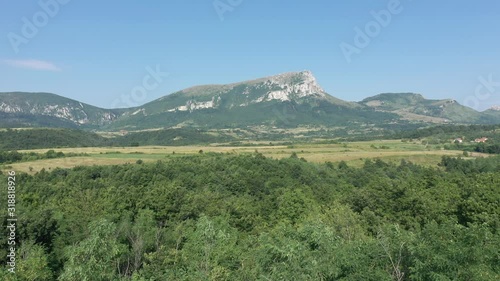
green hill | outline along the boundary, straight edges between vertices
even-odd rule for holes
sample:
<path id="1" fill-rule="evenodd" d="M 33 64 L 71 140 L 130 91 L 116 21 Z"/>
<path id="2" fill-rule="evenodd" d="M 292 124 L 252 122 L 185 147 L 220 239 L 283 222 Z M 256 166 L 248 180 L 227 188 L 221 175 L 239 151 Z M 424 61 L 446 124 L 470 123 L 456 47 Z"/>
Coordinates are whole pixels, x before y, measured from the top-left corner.
<path id="1" fill-rule="evenodd" d="M 135 130 L 178 126 L 183 127 L 188 126 L 206 128 L 241 128 L 249 126 L 260 126 L 288 128 L 304 125 L 342 126 L 353 125 L 358 123 L 371 124 L 392 122 L 399 117 L 395 114 L 377 112 L 368 107 L 355 103 L 343 101 L 328 94 L 319 86 L 309 71 L 294 73 L 288 73 L 250 81 L 225 85 L 216 85 L 198 86 L 174 93 L 127 112 L 106 128 L 111 130 L 124 129 L 131 129 Z"/>
<path id="2" fill-rule="evenodd" d="M 170 94 L 138 107 L 122 109 L 103 109 L 49 93 L 24 93 L 18 92 L 0 93 L 0 127 L 45 127 L 90 129 L 102 131 L 118 131 L 122 130 L 135 131 L 183 128 L 194 128 L 208 130 L 231 128 L 260 128 L 268 131 L 275 128 L 290 129 L 300 127 L 345 129 L 352 132 L 365 133 L 369 130 L 386 130 L 390 128 L 412 128 L 434 124 L 500 124 L 500 111 L 493 109 L 480 113 L 453 100 L 429 100 L 418 94 L 408 93 L 386 93 L 367 98 L 360 102 L 350 102 L 341 100 L 332 96 L 322 89 L 310 71 L 286 73 L 258 79 L 223 85 L 212 85 L 196 86 Z"/>
<path id="3" fill-rule="evenodd" d="M 368 106 L 380 111 L 395 113 L 399 115 L 404 119 L 417 121 L 417 120 L 435 123 L 450 123 L 473 124 L 492 124 L 500 122 L 500 119 L 490 114 L 486 114 L 476 111 L 471 108 L 461 105 L 456 101 L 451 99 L 443 100 L 433 100 L 425 99 L 421 94 L 407 93 L 385 93 L 364 99 L 359 103 Z"/>
<path id="4" fill-rule="evenodd" d="M 109 140 L 96 134 L 80 130 L 70 129 L 29 129 L 13 130 L 9 129 L 7 130 L 0 131 L 0 150 L 12 150 L 35 149 L 65 147 L 79 147 L 102 146 L 109 144 Z"/>
<path id="5" fill-rule="evenodd" d="M 121 114 L 122 110 L 109 110 L 103 109 L 50 93 L 5 92 L 0 94 L 0 113 L 3 118 L 0 125 L 4 127 L 55 127 L 78 128 L 95 128 L 109 123 L 114 120 Z"/>

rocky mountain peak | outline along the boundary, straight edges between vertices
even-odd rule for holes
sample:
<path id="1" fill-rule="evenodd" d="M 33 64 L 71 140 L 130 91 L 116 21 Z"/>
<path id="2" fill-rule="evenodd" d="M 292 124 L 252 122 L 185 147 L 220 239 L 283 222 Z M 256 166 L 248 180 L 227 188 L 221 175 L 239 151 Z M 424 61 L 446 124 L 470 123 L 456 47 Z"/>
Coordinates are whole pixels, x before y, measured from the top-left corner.
<path id="1" fill-rule="evenodd" d="M 280 89 L 278 90 L 268 92 L 268 99 L 272 99 L 289 100 L 293 96 L 299 98 L 310 96 L 325 97 L 326 93 L 317 82 L 313 74 L 309 71 L 304 71 L 300 72 L 292 72 L 280 74 L 268 78 L 265 84 L 270 87 Z"/>
<path id="2" fill-rule="evenodd" d="M 269 77 L 269 80 L 285 84 L 290 84 L 304 82 L 316 82 L 316 80 L 311 71 L 305 70 L 306 71 L 296 72 L 291 72 L 279 74 Z"/>
<path id="3" fill-rule="evenodd" d="M 319 85 L 311 71 L 305 71 L 284 73 L 257 79 L 230 84 L 220 85 L 206 85 L 193 87 L 180 91 L 185 95 L 194 98 L 207 97 L 205 98 L 219 97 L 227 93 L 232 92 L 235 88 L 244 86 L 237 95 L 247 96 L 256 89 L 263 90 L 267 90 L 267 93 L 257 98 L 253 101 L 250 101 L 244 104 L 275 100 L 287 101 L 310 96 L 321 98 L 327 97 L 327 93 Z"/>

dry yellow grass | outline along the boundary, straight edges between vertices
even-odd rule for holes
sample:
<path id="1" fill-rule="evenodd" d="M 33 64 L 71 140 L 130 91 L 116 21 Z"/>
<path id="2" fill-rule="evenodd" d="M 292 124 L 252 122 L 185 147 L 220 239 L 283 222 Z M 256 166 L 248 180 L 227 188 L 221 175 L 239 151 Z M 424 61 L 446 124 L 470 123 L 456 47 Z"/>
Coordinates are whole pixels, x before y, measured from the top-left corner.
<path id="1" fill-rule="evenodd" d="M 85 153 L 89 156 L 41 160 L 12 164 L 12 170 L 35 173 L 43 168 L 47 170 L 58 167 L 65 168 L 70 168 L 81 165 L 113 165 L 129 163 L 135 163 L 139 158 L 146 162 L 166 159 L 172 155 L 191 155 L 198 154 L 201 149 L 205 152 L 244 154 L 253 153 L 257 151 L 267 157 L 277 159 L 289 157 L 293 152 L 310 162 L 323 163 L 328 161 L 335 162 L 345 161 L 351 165 L 356 166 L 362 165 L 365 159 L 372 159 L 379 158 L 385 161 L 398 162 L 403 159 L 418 164 L 434 166 L 439 163 L 443 155 L 454 156 L 462 155 L 462 151 L 444 150 L 432 150 L 421 143 L 404 143 L 398 140 L 379 140 L 381 141 L 358 142 L 334 144 L 302 144 L 290 146 L 272 146 L 268 145 L 243 147 L 201 146 L 185 146 L 179 147 L 165 146 L 123 147 L 98 147 L 53 149 L 67 153 Z M 40 149 L 36 150 L 26 150 L 21 152 L 28 152 L 45 153 L 48 149 Z M 474 153 L 470 157 L 486 157 L 490 155 Z"/>
<path id="2" fill-rule="evenodd" d="M 106 158 L 84 157 L 70 157 L 68 158 L 50 159 L 27 162 L 17 163 L 9 165 L 11 168 L 3 170 L 13 170 L 21 172 L 31 173 L 32 174 L 39 171 L 43 169 L 48 170 L 48 171 L 57 168 L 72 168 L 78 166 L 108 165 L 116 165 L 130 163 L 134 163 L 139 158 Z M 154 161 L 154 159 L 144 159 L 145 162 Z"/>
<path id="3" fill-rule="evenodd" d="M 242 152 L 252 152 L 256 149 L 262 150 L 271 149 L 286 149 L 286 146 L 270 146 L 248 147 L 227 147 L 205 146 L 146 146 L 142 147 L 98 147 L 76 148 L 67 148 L 53 149 L 58 152 L 60 151 L 64 153 L 81 153 L 94 154 L 118 152 L 120 153 L 127 154 L 137 152 L 147 154 L 169 154 L 176 153 L 187 154 L 198 153 L 201 149 L 205 152 L 214 152 L 221 153 L 241 151 Z M 23 150 L 18 152 L 26 152 L 45 153 L 50 149 L 37 149 L 35 150 Z"/>

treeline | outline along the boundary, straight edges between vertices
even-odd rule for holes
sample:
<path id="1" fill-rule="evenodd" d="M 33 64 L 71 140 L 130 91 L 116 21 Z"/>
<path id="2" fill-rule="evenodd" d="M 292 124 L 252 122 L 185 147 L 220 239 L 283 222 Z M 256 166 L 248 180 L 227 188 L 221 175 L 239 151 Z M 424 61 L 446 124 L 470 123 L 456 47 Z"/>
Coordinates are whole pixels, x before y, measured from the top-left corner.
<path id="1" fill-rule="evenodd" d="M 215 132 L 193 128 L 177 128 L 152 131 L 134 132 L 107 138 L 92 132 L 80 130 L 66 129 L 33 129 L 17 130 L 7 129 L 0 132 L 0 150 L 12 150 L 35 149 L 70 147 L 93 147 L 163 145 L 173 146 L 200 145 L 214 143 L 230 143 L 238 145 L 238 141 L 250 139 L 257 141 L 283 141 L 290 142 L 297 141 L 293 134 L 282 131 L 278 132 L 262 132 L 258 130 L 245 133 L 237 128 L 230 132 L 222 130 Z M 401 139 L 410 141 L 426 139 L 426 143 L 451 146 L 451 141 L 456 138 L 464 138 L 468 145 L 461 150 L 491 153 L 498 153 L 500 142 L 500 125 L 474 125 L 462 126 L 446 125 L 420 129 L 415 129 L 421 125 L 409 124 L 398 128 L 394 134 L 395 128 L 385 130 L 382 136 L 379 131 L 373 132 L 369 130 L 361 135 L 349 136 L 350 128 L 340 129 L 322 129 L 305 133 L 300 141 L 315 141 L 322 138 L 327 138 L 326 142 L 336 137 L 335 142 L 350 141 L 362 141 L 382 139 Z M 469 143 L 474 139 L 483 137 L 490 138 L 485 145 Z M 394 133 L 386 133 L 390 130 Z"/>
<path id="2" fill-rule="evenodd" d="M 26 129 L 16 130 L 8 129 L 4 131 L 0 131 L 0 150 L 8 150 L 41 149 L 48 148 L 71 147 L 83 147 L 104 146 L 108 144 L 108 140 L 94 133 L 79 130 L 67 129 Z"/>
<path id="3" fill-rule="evenodd" d="M 500 124 L 494 125 L 444 125 L 436 126 L 414 130 L 408 131 L 404 131 L 394 134 L 390 137 L 397 139 L 416 139 L 428 137 L 433 136 L 437 137 L 450 138 L 456 138 L 464 136 L 468 139 L 472 140 L 493 134 L 500 129 Z"/>
<path id="4" fill-rule="evenodd" d="M 104 147 L 115 146 L 120 147 L 127 146 L 160 145 L 166 145 L 179 146 L 197 144 L 206 144 L 218 142 L 224 142 L 234 140 L 231 136 L 220 134 L 215 135 L 202 130 L 190 128 L 183 128 L 181 129 L 170 129 L 133 133 L 128 134 L 111 138 L 106 138 L 94 133 L 80 130 L 64 129 L 36 129 L 16 130 L 8 129 L 0 132 L 0 150 L 6 150 L 10 151 L 15 150 L 54 148 L 71 147 Z"/>
<path id="5" fill-rule="evenodd" d="M 416 125 L 410 126 L 394 131 L 391 133 L 384 132 L 384 134 L 369 134 L 361 136 L 348 137 L 341 139 L 344 141 L 365 141 L 381 139 L 397 139 L 414 140 L 429 139 L 431 144 L 442 144 L 449 143 L 456 138 L 463 138 L 467 141 L 473 141 L 475 138 L 500 136 L 500 124 L 495 125 L 441 125 L 424 128 L 417 128 Z"/>
<path id="6" fill-rule="evenodd" d="M 446 168 L 446 171 L 451 172 L 460 172 L 466 174 L 486 173 L 491 172 L 500 172 L 500 156 L 484 158 L 478 158 L 474 161 L 465 161 L 460 158 L 451 157 L 447 156 L 443 156 L 442 161 L 438 165 Z"/>
<path id="7" fill-rule="evenodd" d="M 293 280 L 500 280 L 500 156 L 473 161 L 443 157 L 442 168 L 427 168 L 404 161 L 397 165 L 377 160 L 367 160 L 362 168 L 353 168 L 344 163 L 311 164 L 300 160 L 300 155 L 280 160 L 269 159 L 260 154 L 238 156 L 214 153 L 174 158 L 166 162 L 97 167 L 81 167 L 40 172 L 34 175 L 21 174 L 16 177 L 18 226 L 17 230 L 17 274 L 11 275 L 3 268 L 0 272 L 0 280 Z M 6 239 L 2 239 L 0 247 L 0 265 L 6 265 L 7 249 Z M 6 188 L 0 190 L 0 198 L 7 198 Z M 6 238 L 8 229 L 2 227 L 0 235 Z M 7 182 L 6 175 L 0 175 L 0 182 Z M 8 217 L 1 212 L 4 223 Z"/>
<path id="8" fill-rule="evenodd" d="M 55 152 L 54 150 L 50 150 L 45 153 L 38 153 L 32 152 L 26 153 L 22 153 L 15 151 L 0 151 L 0 164 L 11 164 L 16 162 L 35 161 L 33 160 L 48 159 L 68 157 L 83 156 L 88 155 L 84 153 L 71 153 Z"/>
<path id="9" fill-rule="evenodd" d="M 500 133 L 498 133 L 494 139 L 489 140 L 484 143 L 464 143 L 466 144 L 457 143 L 444 145 L 444 148 L 450 150 L 462 150 L 466 152 L 475 152 L 491 154 L 500 154 Z"/>
<path id="10" fill-rule="evenodd" d="M 166 146 L 181 146 L 199 144 L 207 144 L 221 142 L 227 142 L 235 139 L 230 136 L 218 133 L 211 134 L 203 130 L 190 128 L 183 128 L 181 129 L 169 129 L 136 133 L 132 133 L 113 139 L 112 141 L 114 145 L 125 146 L 163 145 Z"/>
<path id="11" fill-rule="evenodd" d="M 497 139 L 490 141 L 489 141 L 486 143 L 479 143 L 474 145 L 476 146 L 473 146 L 473 151 L 483 153 L 496 154 L 500 154 L 500 140 L 498 140 L 498 137 L 500 137 L 500 135 L 499 133 Z"/>
<path id="12" fill-rule="evenodd" d="M 500 154 L 500 124 L 496 125 L 444 125 L 411 130 L 403 130 L 399 132 L 386 135 L 379 135 L 367 134 L 363 136 L 346 137 L 339 140 L 344 141 L 365 141 L 381 139 L 400 139 L 405 142 L 413 142 L 418 141 L 430 145 L 437 145 L 442 148 L 449 150 L 460 150 L 468 152 L 475 152 L 493 154 Z M 489 139 L 486 142 L 476 143 L 475 140 L 484 137 Z M 454 142 L 455 139 L 462 139 L 462 143 Z"/>
<path id="13" fill-rule="evenodd" d="M 475 152 L 493 154 L 500 154 L 500 130 L 493 132 L 485 132 L 481 134 L 489 139 L 484 142 L 477 143 L 473 141 L 476 139 L 469 138 L 465 138 L 462 143 L 457 142 L 451 143 L 444 145 L 444 149 L 459 150 L 470 152 Z"/>

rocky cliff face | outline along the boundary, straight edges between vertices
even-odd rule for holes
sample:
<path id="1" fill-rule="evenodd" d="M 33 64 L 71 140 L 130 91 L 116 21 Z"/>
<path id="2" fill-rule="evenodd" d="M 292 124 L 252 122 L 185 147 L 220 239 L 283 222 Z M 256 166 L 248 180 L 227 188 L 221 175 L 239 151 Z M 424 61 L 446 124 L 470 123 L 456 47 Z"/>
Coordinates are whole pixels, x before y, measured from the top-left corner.
<path id="1" fill-rule="evenodd" d="M 32 116 L 34 120 L 39 116 L 55 118 L 70 122 L 78 126 L 97 126 L 107 124 L 116 119 L 120 114 L 116 111 L 103 109 L 52 94 L 46 93 L 0 93 L 0 112 L 14 116 Z"/>
<path id="2" fill-rule="evenodd" d="M 207 128 L 241 128 L 250 126 L 289 127 L 306 125 L 343 127 L 356 126 L 375 126 L 409 122 L 436 123 L 490 124 L 499 122 L 500 107 L 496 107 L 481 113 L 461 105 L 454 100 L 427 100 L 421 94 L 407 93 L 387 93 L 370 97 L 358 103 L 340 100 L 326 93 L 318 83 L 310 71 L 293 72 L 230 84 L 197 86 L 173 93 L 141 106 L 127 109 L 103 109 L 52 94 L 42 93 L 0 93 L 0 126 L 19 124 L 26 126 L 67 126 L 81 128 L 93 128 L 107 130 L 119 130 L 123 129 L 138 130 L 189 126 Z M 43 122 L 32 122 L 41 118 Z"/>
<path id="3" fill-rule="evenodd" d="M 101 124 L 108 123 L 116 119 L 117 115 L 110 112 L 105 112 L 94 114 L 94 116 L 89 116 L 82 105 L 75 107 L 71 105 L 60 105 L 56 104 L 50 105 L 42 105 L 36 104 L 31 106 L 28 102 L 26 106 L 18 105 L 11 105 L 4 102 L 0 104 L 0 111 L 7 113 L 15 113 L 39 115 L 52 116 L 74 122 L 74 123 L 83 125 L 88 124 Z"/>
<path id="4" fill-rule="evenodd" d="M 291 72 L 263 78 L 225 85 L 208 85 L 192 87 L 164 97 L 145 105 L 139 109 L 125 115 L 132 115 L 141 114 L 145 116 L 163 112 L 180 112 L 185 111 L 192 112 L 197 110 L 245 107 L 261 103 L 276 101 L 280 102 L 291 101 L 301 103 L 304 98 L 323 99 L 333 98 L 326 93 L 318 84 L 315 78 L 310 71 L 304 71 L 302 72 Z"/>
<path id="5" fill-rule="evenodd" d="M 326 92 L 318 85 L 316 79 L 309 70 L 297 73 L 287 73 L 274 76 L 269 78 L 262 86 L 269 88 L 269 92 L 257 99 L 256 102 L 275 100 L 288 101 L 295 99 L 311 96 L 321 98 L 323 98 L 327 96 Z"/>

